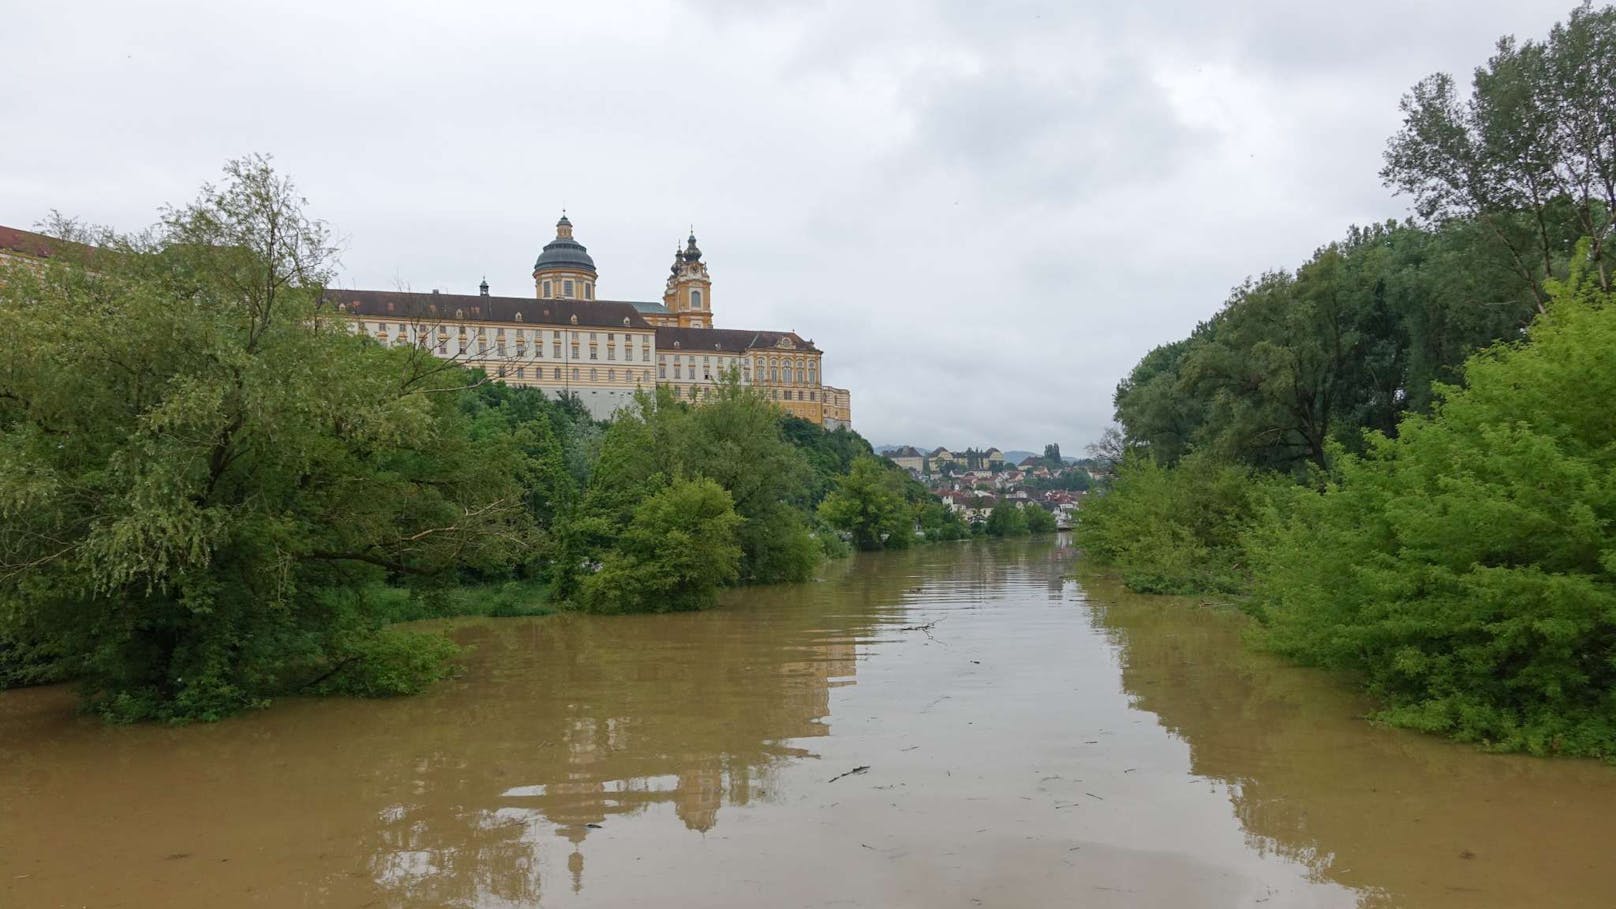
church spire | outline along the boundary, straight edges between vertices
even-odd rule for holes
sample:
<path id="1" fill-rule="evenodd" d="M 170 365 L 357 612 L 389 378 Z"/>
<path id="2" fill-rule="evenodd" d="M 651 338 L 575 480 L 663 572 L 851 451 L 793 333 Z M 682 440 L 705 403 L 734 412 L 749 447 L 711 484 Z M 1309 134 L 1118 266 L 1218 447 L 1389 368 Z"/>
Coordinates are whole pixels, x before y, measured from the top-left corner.
<path id="1" fill-rule="evenodd" d="M 676 316 L 680 327 L 712 327 L 711 306 L 711 281 L 692 227 L 683 247 L 677 246 L 664 294 L 664 306 Z"/>

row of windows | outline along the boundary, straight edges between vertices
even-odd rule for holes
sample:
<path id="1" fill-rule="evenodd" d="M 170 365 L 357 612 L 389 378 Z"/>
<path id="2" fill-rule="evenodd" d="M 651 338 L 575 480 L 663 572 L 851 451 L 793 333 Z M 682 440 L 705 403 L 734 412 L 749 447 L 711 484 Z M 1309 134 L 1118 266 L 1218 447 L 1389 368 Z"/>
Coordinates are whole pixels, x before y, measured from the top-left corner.
<path id="1" fill-rule="evenodd" d="M 532 340 L 532 358 L 543 359 L 542 331 L 513 330 L 514 346 L 508 346 L 504 328 L 495 329 L 493 341 L 488 340 L 486 328 L 476 328 L 474 342 L 465 326 L 459 326 L 453 350 L 458 354 L 528 357 L 528 340 Z M 817 364 L 810 360 L 758 356 L 750 360 L 741 360 L 742 380 L 750 384 L 755 370 L 759 381 L 774 384 L 818 384 Z M 601 360 L 597 332 L 567 331 L 570 359 L 583 359 L 582 336 L 588 334 L 588 360 Z M 605 359 L 609 361 L 634 359 L 632 345 L 634 336 L 623 333 L 620 346 L 616 332 L 605 332 Z M 698 378 L 696 355 L 672 354 L 672 379 Z M 733 368 L 734 357 L 720 357 L 716 369 L 711 355 L 702 355 L 700 377 L 707 381 L 714 381 L 723 369 Z M 423 346 L 431 331 L 414 332 L 400 322 L 394 346 L 407 346 L 412 333 Z M 562 330 L 551 331 L 550 357 L 563 360 Z M 441 324 L 438 328 L 436 350 L 441 356 L 450 353 L 449 337 Z M 639 361 L 648 363 L 651 358 L 650 338 L 642 335 L 639 339 Z M 668 354 L 659 355 L 658 378 L 669 379 Z M 376 323 L 372 330 L 383 343 L 388 343 L 387 323 Z"/>
<path id="2" fill-rule="evenodd" d="M 448 337 L 448 328 L 444 325 L 417 328 L 403 323 L 396 323 L 393 335 L 398 338 L 430 336 L 436 334 L 439 338 Z M 542 341 L 543 330 L 512 329 L 512 338 L 518 345 L 531 341 L 536 344 Z M 384 339 L 389 337 L 388 324 L 379 322 L 369 326 L 361 324 L 359 330 Z M 627 348 L 637 336 L 642 350 L 649 350 L 651 343 L 650 335 L 633 335 L 624 331 L 621 335 L 621 342 Z M 599 341 L 599 332 L 566 331 L 567 339 L 576 345 L 585 334 L 591 343 Z M 619 332 L 604 332 L 606 344 L 617 343 Z M 507 337 L 503 327 L 496 327 L 492 334 L 496 341 Z M 488 338 L 487 327 L 477 327 L 473 333 L 479 338 Z M 563 340 L 563 331 L 555 330 L 550 332 L 552 343 Z M 465 325 L 459 325 L 456 334 L 462 338 L 472 334 Z"/>
<path id="3" fill-rule="evenodd" d="M 593 300 L 593 281 L 578 281 L 568 278 L 557 282 L 550 279 L 542 279 L 540 296 L 547 299 L 554 297 L 557 283 L 559 286 L 561 298 L 566 299 L 572 299 L 580 295 L 582 299 Z"/>
<path id="4" fill-rule="evenodd" d="M 754 360 L 741 360 L 742 380 L 751 384 L 754 367 L 759 380 L 775 384 L 797 384 L 818 385 L 817 365 L 811 361 L 794 361 L 759 357 Z M 695 355 L 686 355 L 681 359 L 680 355 L 671 355 L 672 378 L 677 379 L 688 377 L 694 380 L 698 375 Z M 721 358 L 716 371 L 711 356 L 705 355 L 701 357 L 700 378 L 711 381 L 723 370 L 732 367 L 724 362 L 725 358 Z M 669 378 L 669 355 L 659 354 L 659 378 Z"/>
<path id="5" fill-rule="evenodd" d="M 586 372 L 578 367 L 572 367 L 569 374 L 571 381 L 581 382 L 587 373 L 588 382 L 601 382 L 604 373 L 604 380 L 608 383 L 615 383 L 621 378 L 623 382 L 632 381 L 637 385 L 651 380 L 649 370 L 638 371 L 627 369 L 622 370 L 589 368 Z M 501 378 L 513 377 L 517 379 L 525 379 L 529 377 L 528 368 L 500 366 L 495 374 Z M 536 367 L 531 370 L 531 377 L 536 380 L 544 381 L 546 369 L 542 367 Z M 555 381 L 563 381 L 563 368 L 554 367 L 551 378 Z"/>

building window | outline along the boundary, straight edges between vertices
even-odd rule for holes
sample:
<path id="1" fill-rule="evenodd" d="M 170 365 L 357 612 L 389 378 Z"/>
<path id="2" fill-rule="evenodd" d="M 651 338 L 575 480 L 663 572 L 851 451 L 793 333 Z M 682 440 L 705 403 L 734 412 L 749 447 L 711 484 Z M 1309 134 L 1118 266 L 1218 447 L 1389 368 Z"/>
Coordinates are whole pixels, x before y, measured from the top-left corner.
<path id="1" fill-rule="evenodd" d="M 771 366 L 770 369 L 770 382 L 779 382 L 779 368 Z"/>
<path id="2" fill-rule="evenodd" d="M 543 297 L 548 298 L 552 296 L 552 283 L 548 280 L 542 281 L 542 293 Z"/>
<path id="3" fill-rule="evenodd" d="M 558 381 L 562 379 L 562 369 L 559 367 L 555 367 L 554 370 L 553 378 Z"/>
<path id="4" fill-rule="evenodd" d="M 592 283 L 586 283 L 584 285 L 584 295 L 585 299 L 592 300 Z"/>
<path id="5" fill-rule="evenodd" d="M 574 294 L 574 282 L 570 279 L 565 279 L 562 283 L 562 292 L 564 298 L 571 298 Z"/>
<path id="6" fill-rule="evenodd" d="M 571 377 L 572 381 L 579 381 L 579 368 L 573 367 L 571 370 Z"/>
<path id="7" fill-rule="evenodd" d="M 813 385 L 817 384 L 817 369 L 815 364 L 810 363 L 808 367 L 808 384 Z"/>
<path id="8" fill-rule="evenodd" d="M 658 379 L 667 379 L 667 367 L 665 362 L 658 364 Z"/>
<path id="9" fill-rule="evenodd" d="M 702 292 L 698 289 L 692 289 L 691 294 L 692 307 L 698 310 L 702 308 Z"/>
<path id="10" fill-rule="evenodd" d="M 793 371 L 791 365 L 784 366 L 783 375 L 783 380 L 785 384 L 793 384 Z"/>
<path id="11" fill-rule="evenodd" d="M 525 378 L 525 368 L 521 367 L 516 367 L 516 376 L 519 380 Z"/>
<path id="12" fill-rule="evenodd" d="M 590 381 L 593 383 L 598 381 L 598 371 L 594 368 L 590 368 Z"/>
<path id="13" fill-rule="evenodd" d="M 817 400 L 816 396 L 816 392 L 810 390 L 809 395 L 809 399 L 811 403 Z"/>

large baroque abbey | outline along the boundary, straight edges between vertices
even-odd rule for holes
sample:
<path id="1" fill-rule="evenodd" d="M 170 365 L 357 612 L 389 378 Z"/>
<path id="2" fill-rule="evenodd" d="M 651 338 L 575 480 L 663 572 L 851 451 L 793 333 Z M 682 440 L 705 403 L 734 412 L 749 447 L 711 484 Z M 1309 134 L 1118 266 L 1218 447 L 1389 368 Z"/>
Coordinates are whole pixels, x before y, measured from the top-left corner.
<path id="1" fill-rule="evenodd" d="M 679 399 L 698 401 L 731 372 L 793 414 L 829 428 L 850 425 L 850 392 L 824 384 L 820 349 L 794 332 L 713 328 L 712 281 L 693 233 L 684 247 L 676 251 L 660 304 L 597 299 L 597 269 L 585 246 L 575 239 L 571 222 L 564 214 L 556 225 L 556 237 L 544 247 L 533 268 L 534 297 L 491 297 L 485 280 L 478 295 L 350 290 L 332 290 L 326 295 L 364 333 L 387 345 L 414 345 L 482 369 L 502 382 L 576 396 L 601 419 L 630 403 L 636 390 L 664 384 Z"/>

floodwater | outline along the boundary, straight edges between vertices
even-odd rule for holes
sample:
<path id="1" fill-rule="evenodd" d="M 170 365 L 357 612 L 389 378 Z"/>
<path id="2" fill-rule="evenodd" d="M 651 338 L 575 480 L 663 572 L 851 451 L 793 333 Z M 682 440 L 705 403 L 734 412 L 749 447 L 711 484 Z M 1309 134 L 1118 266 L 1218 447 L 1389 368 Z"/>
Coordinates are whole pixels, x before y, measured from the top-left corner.
<path id="1" fill-rule="evenodd" d="M 1185 602 L 1135 598 L 1101 585 L 1079 589 L 1064 544 L 1036 542 L 931 547 L 829 565 L 822 583 L 733 592 L 718 611 L 672 616 L 479 620 L 451 626 L 472 651 L 463 677 L 420 697 L 390 701 L 286 700 L 265 711 L 209 726 L 108 728 L 73 714 L 67 691 L 47 689 L 0 693 L 0 907 L 445 906 L 1283 907 L 1616 906 L 1616 767 L 1492 755 L 1359 720 L 1365 706 L 1333 679 L 1241 649 L 1239 616 Z"/>

